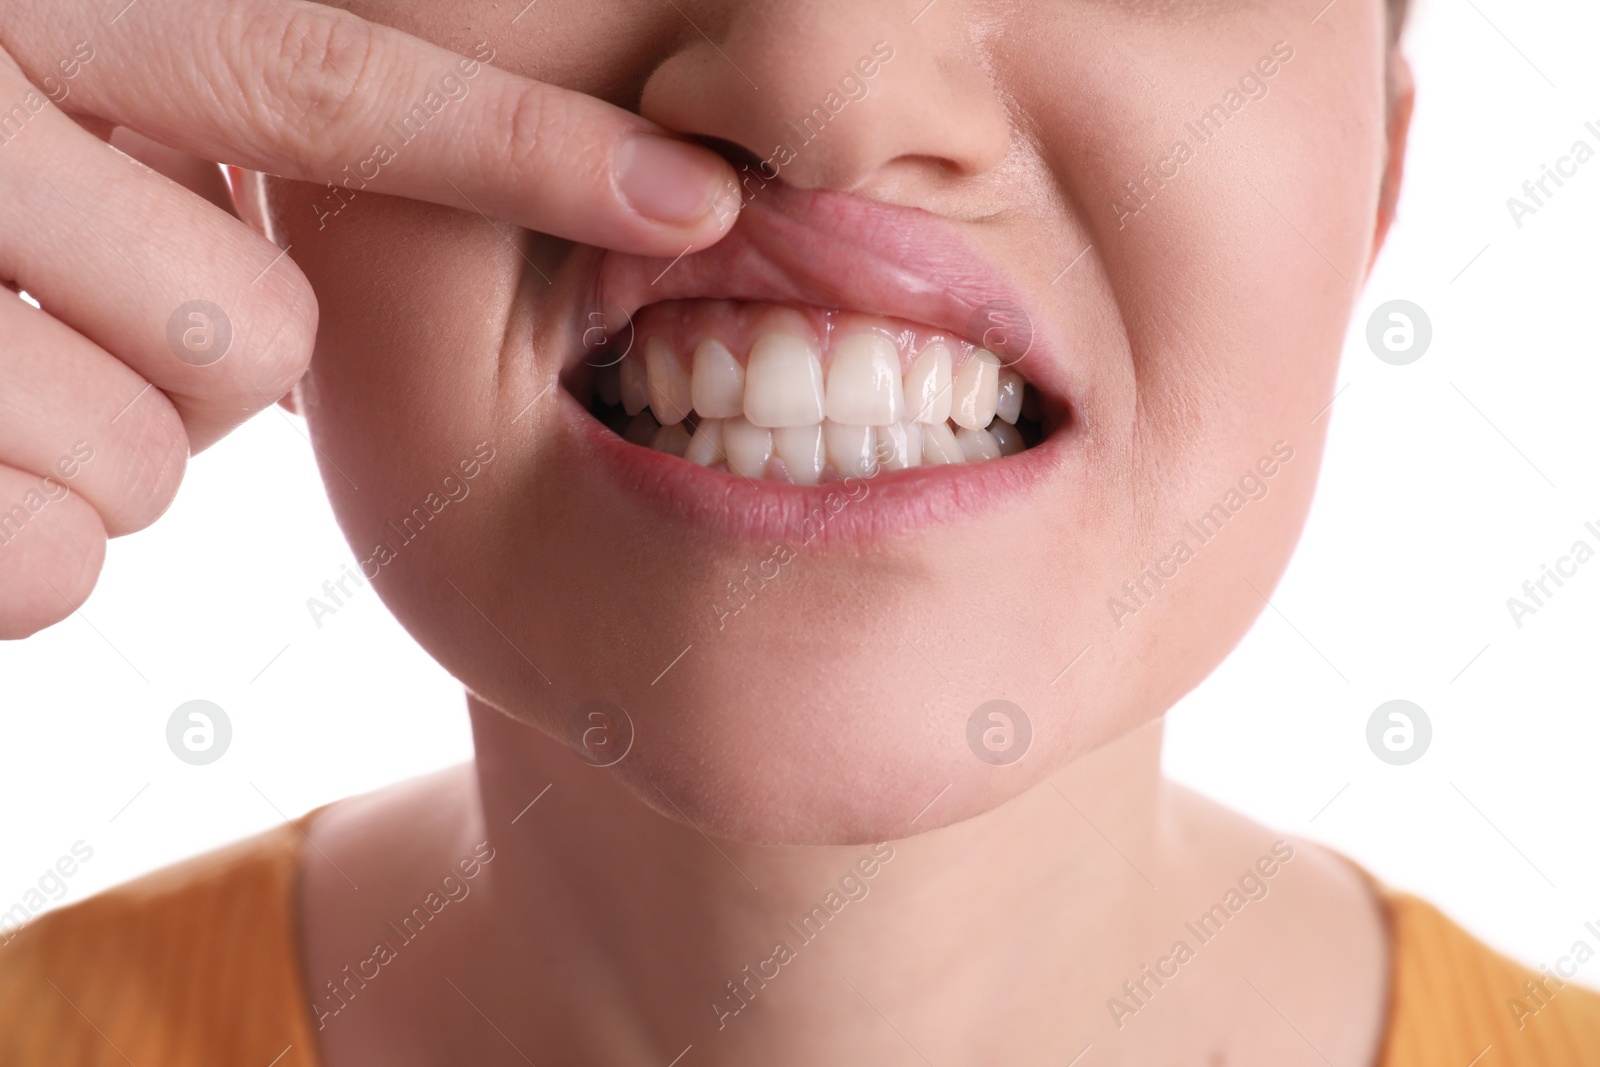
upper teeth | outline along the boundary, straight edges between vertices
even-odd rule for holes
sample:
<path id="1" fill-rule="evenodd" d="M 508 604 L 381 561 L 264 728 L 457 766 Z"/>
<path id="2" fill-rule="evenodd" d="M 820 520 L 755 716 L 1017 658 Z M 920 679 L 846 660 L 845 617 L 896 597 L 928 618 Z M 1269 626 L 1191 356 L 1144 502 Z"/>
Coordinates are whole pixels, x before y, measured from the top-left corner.
<path id="1" fill-rule="evenodd" d="M 731 471 L 751 477 L 782 477 L 801 485 L 816 485 L 830 467 L 839 477 L 868 475 L 880 462 L 889 469 L 997 458 L 1021 451 L 1026 444 L 1014 425 L 1022 414 L 1025 382 L 988 350 L 977 348 L 957 370 L 951 343 L 935 338 L 923 346 L 904 373 L 895 336 L 887 329 L 857 327 L 834 339 L 825 375 L 820 347 L 791 316 L 755 337 L 743 364 L 723 340 L 706 337 L 694 348 L 688 369 L 671 343 L 661 336 L 646 336 L 642 347 L 599 373 L 595 390 L 608 405 L 618 402 L 633 420 L 624 436 L 708 467 L 724 462 Z M 682 425 L 689 418 L 693 434 Z"/>

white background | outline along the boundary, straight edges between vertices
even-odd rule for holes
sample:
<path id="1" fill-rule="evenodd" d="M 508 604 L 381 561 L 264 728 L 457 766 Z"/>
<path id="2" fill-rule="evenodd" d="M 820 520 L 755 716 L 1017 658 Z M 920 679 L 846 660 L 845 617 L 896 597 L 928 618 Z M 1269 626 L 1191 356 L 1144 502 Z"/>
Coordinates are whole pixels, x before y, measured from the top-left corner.
<path id="1" fill-rule="evenodd" d="M 1597 658 L 1600 559 L 1588 565 L 1518 630 L 1505 602 L 1581 536 L 1600 548 L 1584 521 L 1600 522 L 1600 487 L 1595 476 L 1600 159 L 1591 162 L 1519 230 L 1505 201 L 1582 136 L 1599 149 L 1600 83 L 1592 56 L 1600 15 L 1587 0 L 1438 0 L 1420 10 L 1409 40 L 1421 92 L 1399 222 L 1351 327 L 1322 486 L 1299 554 L 1265 614 L 1234 656 L 1170 715 L 1167 765 L 1174 776 L 1265 822 L 1333 844 L 1389 882 L 1429 897 L 1480 937 L 1535 964 L 1553 962 L 1600 914 Z M 316 805 L 470 757 L 461 688 L 417 649 L 368 589 L 316 629 L 304 604 L 352 558 L 334 524 L 298 421 L 273 408 L 196 461 L 172 511 L 150 531 L 113 542 L 99 587 L 80 614 L 26 642 L 0 646 L 0 912 L 11 906 L 80 838 L 95 854 L 68 883 L 63 904 L 139 873 L 279 823 Z M 234 746 L 214 769 L 180 764 L 165 747 L 165 722 L 177 704 L 199 697 L 220 703 L 233 720 Z M 1365 722 L 1378 703 L 1398 696 L 1420 703 L 1434 723 L 1431 751 L 1411 767 L 1383 765 L 1366 749 Z M 1365 324 L 1374 307 L 1396 297 L 1419 303 L 1433 320 L 1433 348 L 1409 367 L 1383 364 L 1365 347 Z M 1600 985 L 1600 962 L 1580 975 Z"/>

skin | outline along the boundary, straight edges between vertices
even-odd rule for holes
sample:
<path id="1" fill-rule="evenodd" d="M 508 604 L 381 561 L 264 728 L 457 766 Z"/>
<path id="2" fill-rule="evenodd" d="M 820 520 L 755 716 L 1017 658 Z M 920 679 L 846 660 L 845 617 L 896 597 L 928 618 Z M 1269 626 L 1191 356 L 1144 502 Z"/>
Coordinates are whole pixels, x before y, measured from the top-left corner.
<path id="1" fill-rule="evenodd" d="M 899 5 L 697 3 L 684 11 L 543 0 L 520 15 L 484 1 L 439 6 L 393 0 L 349 9 L 460 53 L 492 40 L 497 68 L 633 109 L 660 126 L 765 153 L 789 117 L 805 111 L 879 39 L 897 50 L 871 91 L 783 173 L 794 186 L 843 190 L 945 217 L 1024 291 L 1072 384 L 1072 455 L 1048 484 L 1004 509 L 857 549 L 819 546 L 723 633 L 707 607 L 761 550 L 646 519 L 634 502 L 584 478 L 554 420 L 556 367 L 582 336 L 581 249 L 466 210 L 409 155 L 379 186 L 444 205 L 363 192 L 318 228 L 319 184 L 241 175 L 239 216 L 287 248 L 316 298 L 316 355 L 291 401 L 307 418 L 338 516 L 359 556 L 481 441 L 496 449 L 468 499 L 386 566 L 373 585 L 418 641 L 466 684 L 479 753 L 473 765 L 330 808 L 313 822 L 300 886 L 305 973 L 314 995 L 484 839 L 497 851 L 460 902 L 318 1033 L 325 1064 L 592 1061 L 662 1064 L 692 1043 L 692 1062 L 1068 1062 L 1087 1044 L 1096 1063 L 1373 1063 L 1382 1029 L 1387 959 L 1378 905 L 1350 866 L 1306 843 L 1221 936 L 1119 1029 L 1106 1005 L 1280 838 L 1161 780 L 1158 718 L 1217 664 L 1250 626 L 1286 565 L 1310 502 L 1344 326 L 1392 210 L 1409 110 L 1408 84 L 1386 101 L 1387 35 L 1377 0 L 1340 4 L 1316 22 L 1264 3 L 1199 3 L 1176 10 L 1124 0 L 1016 7 L 944 0 L 917 17 Z M 831 929 L 720 1030 L 709 1003 L 878 840 L 896 855 Z M 1280 40 L 1295 56 L 1144 211 L 1120 222 L 1108 201 Z M 1106 605 L 1281 441 L 1294 455 L 1161 592 L 1118 622 Z M 602 697 L 631 709 L 636 746 L 608 771 L 583 765 L 562 741 L 581 702 Z M 974 759 L 964 737 L 971 709 L 1000 696 L 1024 708 L 1034 728 L 1028 757 L 1004 769 Z M 243 385 L 204 404 L 132 362 L 169 402 L 165 434 L 211 441 L 246 408 Z M 87 543 L 155 516 L 91 526 L 97 510 L 47 512 Z M 248 396 L 275 396 L 300 367 L 281 355 L 250 379 Z M 327 167 L 284 167 L 274 154 L 209 154 L 306 178 Z M 545 233 L 560 228 L 499 201 L 489 211 Z M 87 101 L 111 119 L 128 110 L 107 83 Z M 156 114 L 147 133 L 203 155 Z M 651 239 L 659 256 L 718 234 Z M 288 313 L 303 283 L 269 274 Z M 158 501 L 177 484 L 172 474 L 129 495 Z M 40 607 L 12 628 L 26 633 L 49 614 Z M 647 252 L 645 234 L 604 238 Z"/>
<path id="2" fill-rule="evenodd" d="M 495 449 L 494 472 L 474 485 L 469 521 L 441 523 L 383 568 L 374 585 L 410 632 L 485 703 L 558 735 L 582 702 L 603 698 L 629 709 L 643 742 L 615 772 L 643 802 L 728 838 L 795 845 L 893 838 L 947 782 L 935 823 L 966 819 L 1038 784 L 1046 774 L 1160 714 L 1215 666 L 1252 622 L 1288 560 L 1311 497 L 1344 326 L 1376 239 L 1386 147 L 1383 10 L 1367 4 L 1303 43 L 1256 102 L 1123 229 L 1108 203 L 1123 181 L 1168 152 L 1175 130 L 1280 42 L 1302 37 L 1296 18 L 1256 6 L 1216 5 L 1176 20 L 1122 4 L 1095 5 L 1112 36 L 1163 74 L 1157 93 L 1090 27 L 1066 13 L 1000 16 L 958 4 L 903 31 L 894 12 L 788 8 L 761 16 L 709 8 L 727 63 L 673 12 L 626 35 L 585 33 L 578 8 L 552 4 L 524 16 L 546 32 L 508 35 L 495 61 L 523 74 L 627 103 L 686 132 L 760 148 L 880 38 L 906 40 L 867 100 L 782 172 L 796 186 L 844 188 L 951 219 L 1029 295 L 1055 351 L 1070 362 L 1074 447 L 1050 485 L 997 512 L 856 550 L 808 550 L 782 591 L 721 630 L 711 604 L 771 547 L 706 538 L 693 526 L 663 523 L 568 459 L 576 446 L 555 428 L 555 368 L 582 343 L 584 260 L 562 242 L 528 236 L 523 250 L 472 214 L 366 196 L 319 230 L 316 188 L 270 182 L 267 210 L 320 297 L 319 357 L 297 390 L 341 525 L 362 557 L 480 441 Z M 1246 509 L 1138 613 L 1115 619 L 1107 604 L 1276 447 L 1293 453 Z M 973 760 L 963 738 L 971 709 L 1000 696 L 1026 709 L 1035 730 L 1029 758 L 999 774 Z M 356 10 L 465 48 L 500 32 L 485 10 L 471 33 L 422 5 L 386 4 Z M 960 125 L 927 122 L 927 86 L 954 97 Z M 398 243 L 425 254 L 427 270 L 394 261 Z M 762 70 L 766 89 L 750 92 L 735 68 Z M 1088 245 L 1091 251 L 1054 285 L 1050 281 Z M 992 64 L 997 88 L 972 72 Z M 971 559 L 1006 561 L 974 572 Z"/>
<path id="3" fill-rule="evenodd" d="M 315 820 L 304 878 L 306 971 L 314 988 L 364 956 L 441 872 L 486 838 L 498 851 L 443 934 L 416 943 L 320 1032 L 329 1064 L 596 1060 L 663 1064 L 689 1043 L 700 1062 L 1064 1062 L 1091 1043 L 1098 1063 L 1373 1063 L 1382 1029 L 1386 957 L 1379 907 L 1349 865 L 1303 842 L 1250 921 L 1119 1029 L 1106 1003 L 1279 838 L 1160 779 L 1158 717 L 1240 640 L 1286 565 L 1311 498 L 1345 322 L 1389 220 L 1409 109 L 1409 88 L 1385 103 L 1386 31 L 1378 3 L 1344 5 L 1315 25 L 1266 5 L 1204 4 L 1178 15 L 1111 1 L 1051 11 L 944 2 L 909 29 L 898 6 L 698 4 L 691 15 L 716 48 L 671 10 L 630 11 L 627 32 L 600 32 L 594 6 L 541 2 L 508 34 L 502 10 L 356 3 L 357 12 L 460 48 L 494 37 L 497 65 L 627 105 L 668 126 L 759 152 L 878 39 L 898 48 L 870 98 L 783 174 L 798 187 L 843 189 L 949 218 L 1028 293 L 1073 382 L 1075 454 L 1048 486 L 1006 509 L 867 548 L 810 551 L 737 625 L 717 633 L 708 606 L 760 550 L 650 519 L 571 464 L 546 391 L 589 311 L 574 295 L 583 260 L 560 241 L 517 233 L 518 247 L 472 214 L 367 196 L 319 234 L 310 187 L 266 181 L 260 223 L 295 249 L 323 310 L 318 356 L 298 390 L 346 536 L 363 550 L 480 440 L 498 457 L 459 514 L 407 547 L 374 584 L 409 631 L 468 686 L 478 750 L 475 766 L 334 807 Z M 710 1002 L 874 842 L 891 839 L 897 856 L 841 936 L 814 947 L 721 1030 Z M 1295 53 L 1236 121 L 1125 227 L 1107 201 L 1279 40 Z M 1293 451 L 1252 503 L 1119 627 L 1106 603 L 1280 443 Z M 626 759 L 604 771 L 575 762 L 564 743 L 575 707 L 599 697 L 629 708 L 638 736 Z M 970 709 L 1000 695 L 1026 709 L 1035 733 L 1027 759 L 1001 770 L 972 759 L 963 734 Z"/>

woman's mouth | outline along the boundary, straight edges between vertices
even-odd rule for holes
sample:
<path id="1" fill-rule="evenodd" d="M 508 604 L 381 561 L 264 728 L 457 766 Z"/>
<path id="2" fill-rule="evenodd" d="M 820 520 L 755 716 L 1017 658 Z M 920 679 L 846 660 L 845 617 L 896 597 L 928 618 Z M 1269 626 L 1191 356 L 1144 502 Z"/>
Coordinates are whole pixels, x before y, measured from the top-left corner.
<path id="1" fill-rule="evenodd" d="M 1081 434 L 1075 397 L 1087 387 L 1025 308 L 1023 294 L 950 223 L 926 212 L 837 193 L 794 190 L 775 182 L 746 206 L 731 234 L 712 248 L 670 261 L 583 249 L 551 296 L 572 314 L 553 323 L 540 342 L 566 351 L 559 374 L 571 455 L 592 458 L 594 478 L 581 485 L 625 510 L 641 504 L 675 524 L 739 540 L 783 540 L 827 513 L 826 541 L 857 544 L 934 524 L 997 515 L 1075 461 L 1070 444 Z"/>
<path id="2" fill-rule="evenodd" d="M 569 377 L 569 387 L 596 417 L 626 441 L 734 476 L 808 486 L 900 469 L 998 460 L 1029 448 L 1044 438 L 1046 413 L 1037 393 L 1000 355 L 946 331 L 880 316 L 788 305 L 720 300 L 682 300 L 649 305 L 639 311 L 628 328 Z"/>

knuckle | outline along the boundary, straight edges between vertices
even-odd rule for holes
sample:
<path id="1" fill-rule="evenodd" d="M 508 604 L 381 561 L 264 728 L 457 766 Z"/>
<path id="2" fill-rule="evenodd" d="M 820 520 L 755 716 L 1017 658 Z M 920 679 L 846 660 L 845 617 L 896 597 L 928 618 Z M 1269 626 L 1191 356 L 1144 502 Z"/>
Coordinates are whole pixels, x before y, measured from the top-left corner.
<path id="1" fill-rule="evenodd" d="M 524 86 L 513 91 L 506 105 L 507 113 L 504 127 L 508 132 L 508 142 L 505 147 L 505 159 L 515 173 L 546 169 L 549 158 L 560 153 L 566 137 L 564 110 L 553 95 L 541 86 Z"/>
<path id="2" fill-rule="evenodd" d="M 138 421 L 131 425 L 121 441 L 112 442 L 107 446 L 115 451 L 115 495 L 103 508 L 106 531 L 113 536 L 130 533 L 147 527 L 163 514 L 175 498 L 186 468 L 189 451 L 189 438 L 182 419 L 175 406 L 156 390 L 147 401 L 140 401 Z"/>
<path id="3" fill-rule="evenodd" d="M 244 35 L 246 46 L 229 52 L 238 57 L 231 73 L 248 99 L 259 109 L 258 118 L 273 132 L 317 130 L 329 141 L 361 119 L 360 102 L 365 97 L 358 89 L 374 60 L 378 42 L 373 26 L 357 16 L 315 4 L 296 2 L 264 5 L 249 16 L 251 22 Z"/>
<path id="4" fill-rule="evenodd" d="M 306 371 L 314 350 L 319 319 L 317 302 L 311 286 L 297 268 L 289 266 L 275 282 L 270 296 L 255 313 L 250 350 L 250 384 L 258 407 L 273 403 L 290 390 Z"/>
<path id="5" fill-rule="evenodd" d="M 8 592 L 0 601 L 0 640 L 21 640 L 66 618 L 86 601 L 101 571 L 107 538 L 97 512 L 80 497 L 70 493 L 33 516 L 12 503 L 12 493 L 0 493 L 0 542 L 6 549 L 0 553 L 0 583 Z"/>

